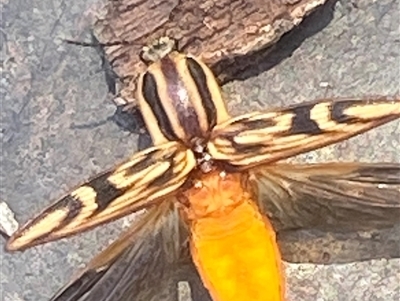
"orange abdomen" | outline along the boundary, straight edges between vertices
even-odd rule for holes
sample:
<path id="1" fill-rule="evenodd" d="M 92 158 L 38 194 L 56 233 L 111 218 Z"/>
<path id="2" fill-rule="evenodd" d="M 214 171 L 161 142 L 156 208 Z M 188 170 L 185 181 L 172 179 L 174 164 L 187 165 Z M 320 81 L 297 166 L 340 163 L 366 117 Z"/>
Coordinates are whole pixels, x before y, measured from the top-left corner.
<path id="1" fill-rule="evenodd" d="M 192 257 L 204 284 L 209 291 L 214 301 L 283 301 L 285 288 L 280 253 L 276 241 L 275 232 L 267 219 L 263 217 L 254 203 L 250 200 L 245 200 L 227 214 L 205 217 L 192 221 L 191 226 L 192 237 L 191 242 L 191 249 Z"/>

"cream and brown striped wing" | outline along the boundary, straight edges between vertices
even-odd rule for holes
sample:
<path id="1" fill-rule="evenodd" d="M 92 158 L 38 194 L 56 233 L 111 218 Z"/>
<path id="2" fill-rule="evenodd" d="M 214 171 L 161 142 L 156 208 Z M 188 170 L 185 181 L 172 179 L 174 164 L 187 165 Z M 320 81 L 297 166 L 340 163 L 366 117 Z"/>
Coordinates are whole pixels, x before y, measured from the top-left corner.
<path id="1" fill-rule="evenodd" d="M 350 231 L 364 231 L 391 227 L 400 222 L 400 164 L 346 163 L 327 163 L 323 164 L 278 164 L 260 167 L 250 171 L 250 179 L 258 197 L 259 205 L 264 213 L 271 219 L 277 231 L 310 228 L 337 232 Z"/>
<path id="2" fill-rule="evenodd" d="M 261 164 L 271 163 L 332 144 L 349 138 L 396 119 L 400 117 L 400 98 L 379 98 L 381 99 L 358 100 L 322 100 L 309 103 L 303 103 L 287 108 L 275 110 L 263 113 L 255 112 L 233 118 L 215 127 L 208 145 L 208 152 L 214 160 L 220 161 L 235 170 L 245 170 Z"/>
<path id="3" fill-rule="evenodd" d="M 134 155 L 131 159 L 115 168 L 101 174 L 88 181 L 57 201 L 14 233 L 7 242 L 6 249 L 10 251 L 20 250 L 87 230 L 99 225 L 116 219 L 138 210 L 145 208 L 169 196 L 173 195 L 186 180 L 188 175 L 196 165 L 196 161 L 192 152 L 177 142 L 171 142 L 150 148 Z"/>

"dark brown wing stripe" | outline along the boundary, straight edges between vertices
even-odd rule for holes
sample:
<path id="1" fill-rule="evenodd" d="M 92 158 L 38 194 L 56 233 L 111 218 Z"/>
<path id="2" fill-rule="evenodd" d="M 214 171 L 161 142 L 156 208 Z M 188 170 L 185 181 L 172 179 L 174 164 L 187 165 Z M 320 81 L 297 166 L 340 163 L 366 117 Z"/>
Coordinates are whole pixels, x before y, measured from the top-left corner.
<path id="1" fill-rule="evenodd" d="M 342 101 L 337 103 L 333 103 L 330 110 L 331 112 L 331 119 L 339 123 L 350 123 L 357 122 L 359 119 L 353 116 L 346 114 L 346 109 L 349 109 L 354 106 L 354 101 Z M 379 101 L 375 102 L 379 104 Z"/>
<path id="2" fill-rule="evenodd" d="M 68 224 L 68 223 L 79 215 L 83 207 L 83 205 L 79 198 L 75 196 L 69 195 L 68 195 L 59 203 L 55 204 L 55 206 L 49 208 L 45 211 L 44 212 L 45 215 L 54 211 L 62 209 L 67 208 L 67 214 L 63 222 L 64 224 Z"/>
<path id="3" fill-rule="evenodd" d="M 117 188 L 114 184 L 109 182 L 108 179 L 112 173 L 108 172 L 101 176 L 92 180 L 87 186 L 92 188 L 96 193 L 95 201 L 97 205 L 97 209 L 93 214 L 102 211 L 109 206 L 112 201 L 116 198 L 124 194 L 130 187 L 122 188 Z"/>
<path id="4" fill-rule="evenodd" d="M 287 133 L 287 135 L 305 134 L 310 135 L 317 135 L 323 132 L 320 128 L 317 122 L 311 118 L 311 112 L 315 105 L 316 104 L 307 105 L 291 109 L 283 113 L 285 114 L 289 113 L 294 115 L 293 116 L 290 128 Z"/>

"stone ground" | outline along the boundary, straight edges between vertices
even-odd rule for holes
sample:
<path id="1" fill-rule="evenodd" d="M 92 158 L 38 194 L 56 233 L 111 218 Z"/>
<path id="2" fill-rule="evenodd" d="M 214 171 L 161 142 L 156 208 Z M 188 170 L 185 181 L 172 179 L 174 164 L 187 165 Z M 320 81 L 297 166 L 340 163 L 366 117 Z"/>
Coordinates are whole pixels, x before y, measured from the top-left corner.
<path id="1" fill-rule="evenodd" d="M 121 130 L 117 125 L 108 119 L 114 112 L 100 68 L 100 62 L 95 50 L 62 44 L 59 38 L 73 36 L 87 25 L 83 14 L 98 0 L 52 0 L 12 1 L 2 0 L 1 40 L 2 71 L 1 88 L 1 141 L 0 198 L 8 201 L 19 221 L 25 221 L 53 199 L 88 177 L 122 160 L 137 149 L 138 137 Z M 356 6 L 336 4 L 334 12 L 323 10 L 307 19 L 300 29 L 283 39 L 272 54 L 257 68 L 243 73 L 243 78 L 225 86 L 232 114 L 324 97 L 383 95 L 399 94 L 400 51 L 399 42 L 399 0 L 366 1 L 354 1 Z M 370 236 L 359 234 L 338 247 L 346 255 L 334 254 L 339 262 L 328 265 L 303 263 L 307 261 L 318 262 L 318 251 L 313 252 L 310 245 L 305 246 L 311 253 L 298 264 L 287 264 L 289 300 L 348 301 L 400 300 L 400 261 L 396 258 L 399 240 L 397 228 Z M 67 280 L 73 272 L 114 238 L 127 223 L 121 221 L 89 233 L 15 254 L 7 254 L 0 248 L 1 271 L 0 292 L 2 301 L 45 301 Z M 302 156 L 301 161 L 337 160 L 399 162 L 399 122 L 394 122 L 367 134 L 324 150 Z M 366 241 L 362 255 L 352 249 L 351 244 L 357 237 Z M 303 236 L 318 249 L 322 240 L 313 240 L 314 233 Z M 325 239 L 330 240 L 332 236 L 326 235 Z"/>

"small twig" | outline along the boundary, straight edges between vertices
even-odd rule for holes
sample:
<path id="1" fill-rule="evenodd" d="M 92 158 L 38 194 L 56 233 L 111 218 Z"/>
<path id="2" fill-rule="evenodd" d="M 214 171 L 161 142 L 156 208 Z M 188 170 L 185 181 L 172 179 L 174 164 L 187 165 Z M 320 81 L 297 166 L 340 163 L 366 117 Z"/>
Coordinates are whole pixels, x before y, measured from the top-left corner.
<path id="1" fill-rule="evenodd" d="M 107 47 L 123 45 L 134 45 L 135 43 L 127 41 L 118 41 L 105 43 L 97 42 L 87 42 L 71 40 L 67 39 L 63 39 L 63 41 L 69 44 L 76 45 L 84 47 Z"/>

